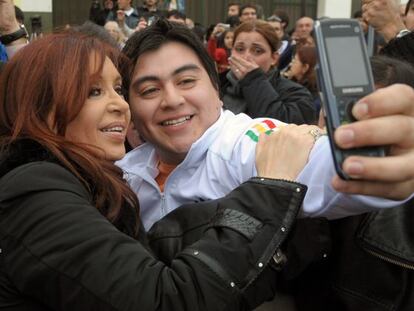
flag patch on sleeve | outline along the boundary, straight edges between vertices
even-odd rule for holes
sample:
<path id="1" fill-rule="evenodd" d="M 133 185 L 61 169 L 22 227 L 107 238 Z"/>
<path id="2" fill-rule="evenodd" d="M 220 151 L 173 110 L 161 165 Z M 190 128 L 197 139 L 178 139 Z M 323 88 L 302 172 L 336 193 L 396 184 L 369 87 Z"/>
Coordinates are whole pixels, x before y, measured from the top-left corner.
<path id="1" fill-rule="evenodd" d="M 246 132 L 245 136 L 246 135 L 252 139 L 253 141 L 258 142 L 260 134 L 264 133 L 268 135 L 273 132 L 276 127 L 275 123 L 273 121 L 269 120 L 264 120 L 261 122 L 256 124 Z"/>

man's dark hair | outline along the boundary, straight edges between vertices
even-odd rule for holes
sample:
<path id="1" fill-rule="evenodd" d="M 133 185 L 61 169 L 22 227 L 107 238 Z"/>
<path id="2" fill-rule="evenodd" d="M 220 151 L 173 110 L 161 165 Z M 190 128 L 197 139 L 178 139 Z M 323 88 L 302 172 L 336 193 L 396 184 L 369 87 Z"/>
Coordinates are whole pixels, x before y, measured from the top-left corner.
<path id="1" fill-rule="evenodd" d="M 79 32 L 85 34 L 89 36 L 92 36 L 97 38 L 113 47 L 118 48 L 118 44 L 117 43 L 112 37 L 105 29 L 105 28 L 94 23 L 90 21 L 85 21 L 82 25 L 78 26 L 74 26 L 72 29 L 77 32 Z"/>
<path id="2" fill-rule="evenodd" d="M 275 10 L 272 14 L 278 16 L 281 20 L 281 22 L 284 26 L 285 31 L 286 30 L 289 24 L 290 20 L 288 15 L 285 11 L 281 10 Z"/>
<path id="3" fill-rule="evenodd" d="M 230 2 L 229 4 L 228 2 L 227 8 L 230 8 L 232 6 L 238 6 L 240 9 L 240 3 L 236 2 Z"/>
<path id="4" fill-rule="evenodd" d="M 243 12 L 246 8 L 253 8 L 256 12 L 257 14 L 258 9 L 257 11 L 257 6 L 251 3 L 249 3 L 242 5 L 240 8 L 239 13 L 239 17 L 241 17 Z"/>
<path id="5" fill-rule="evenodd" d="M 408 85 L 414 88 L 414 68 L 407 62 L 398 59 L 385 56 L 381 55 L 382 56 L 373 56 L 371 59 L 371 64 L 374 80 L 376 84 L 383 87 L 391 85 L 396 83 L 400 83 Z"/>
<path id="6" fill-rule="evenodd" d="M 362 10 L 358 10 L 353 13 L 353 18 L 362 18 Z"/>
<path id="7" fill-rule="evenodd" d="M 240 19 L 238 15 L 236 16 L 229 16 L 226 20 L 226 24 L 229 24 L 231 28 L 236 28 L 239 24 L 240 26 Z"/>
<path id="8" fill-rule="evenodd" d="M 181 19 L 185 21 L 186 19 L 186 15 L 183 13 L 177 10 L 170 10 L 172 11 L 168 11 L 166 15 L 167 19 L 171 17 L 175 17 L 177 19 Z"/>
<path id="9" fill-rule="evenodd" d="M 178 42 L 193 50 L 198 57 L 209 77 L 215 89 L 218 90 L 219 81 L 214 61 L 212 60 L 203 44 L 199 39 L 187 26 L 175 23 L 172 23 L 165 19 L 161 18 L 150 26 L 132 35 L 126 44 L 123 50 L 123 53 L 129 61 L 121 64 L 121 73 L 123 77 L 123 84 L 128 91 L 131 81 L 131 76 L 139 57 L 145 53 L 158 50 L 165 44 L 171 42 Z"/>

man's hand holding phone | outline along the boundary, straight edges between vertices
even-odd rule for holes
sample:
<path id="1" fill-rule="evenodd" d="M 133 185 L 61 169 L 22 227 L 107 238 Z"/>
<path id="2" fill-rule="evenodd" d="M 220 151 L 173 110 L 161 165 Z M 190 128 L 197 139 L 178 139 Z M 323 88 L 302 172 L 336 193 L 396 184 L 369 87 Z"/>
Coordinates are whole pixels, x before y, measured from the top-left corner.
<path id="1" fill-rule="evenodd" d="M 345 160 L 342 167 L 345 173 L 351 175 L 353 180 L 345 181 L 336 176 L 333 181 L 333 186 L 337 191 L 355 194 L 373 195 L 398 200 L 405 199 L 414 192 L 414 90 L 408 86 L 402 85 L 394 85 L 376 91 L 360 100 L 354 106 L 352 112 L 355 118 L 360 121 L 341 126 L 335 131 L 335 141 L 338 146 L 343 149 L 381 145 L 388 146 L 388 152 L 386 157 L 373 157 L 351 156 Z"/>

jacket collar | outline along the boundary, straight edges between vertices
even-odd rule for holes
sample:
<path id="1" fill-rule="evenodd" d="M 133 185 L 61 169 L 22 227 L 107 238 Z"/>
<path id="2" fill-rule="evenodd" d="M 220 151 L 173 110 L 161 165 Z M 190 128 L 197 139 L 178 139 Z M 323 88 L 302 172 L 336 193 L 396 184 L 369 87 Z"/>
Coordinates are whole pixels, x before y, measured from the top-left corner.
<path id="1" fill-rule="evenodd" d="M 121 160 L 116 162 L 116 164 L 123 169 L 125 173 L 133 175 L 137 172 L 142 172 L 143 169 L 148 174 L 154 178 L 158 175 L 158 170 L 156 169 L 158 161 L 158 157 L 154 147 L 152 144 L 147 142 L 131 151 L 127 153 L 125 157 Z M 197 167 L 199 163 L 219 134 L 218 128 L 220 128 L 231 113 L 222 110 L 219 119 L 209 127 L 205 133 L 192 145 L 183 162 L 179 166 L 189 168 L 194 166 Z"/>
<path id="2" fill-rule="evenodd" d="M 31 162 L 42 161 L 48 161 L 58 163 L 57 159 L 46 149 L 39 143 L 33 140 L 27 139 L 21 139 L 10 145 L 10 147 L 3 151 L 0 155 L 0 178 L 6 174 L 10 171 L 17 167 Z"/>

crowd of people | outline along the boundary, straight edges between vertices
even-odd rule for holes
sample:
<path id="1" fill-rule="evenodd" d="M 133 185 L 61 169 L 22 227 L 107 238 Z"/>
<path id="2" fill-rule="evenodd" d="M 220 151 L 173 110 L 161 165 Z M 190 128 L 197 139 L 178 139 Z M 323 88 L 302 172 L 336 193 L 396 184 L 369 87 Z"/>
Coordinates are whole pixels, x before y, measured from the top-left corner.
<path id="1" fill-rule="evenodd" d="M 356 122 L 340 126 L 335 133 L 335 143 L 342 149 L 382 145 L 387 146 L 387 155 L 381 158 L 350 156 L 343 162 L 343 170 L 353 179 L 341 180 L 336 174 L 324 127 L 323 112 L 315 78 L 316 50 L 312 33 L 315 19 L 304 15 L 289 32 L 289 16 L 284 11 L 265 12 L 256 4 L 229 3 L 226 20 L 206 28 L 188 19 L 175 0 L 168 10 L 161 9 L 157 0 L 145 0 L 143 6 L 135 7 L 131 0 L 91 1 L 90 21 L 80 26 L 70 26 L 30 42 L 12 0 L 0 0 L 0 41 L 3 45 L 0 85 L 0 309 L 29 310 L 278 310 L 413 310 L 414 306 L 414 236 L 413 232 L 414 172 L 414 0 L 409 0 L 402 10 L 394 0 L 363 0 L 359 19 L 363 30 L 373 26 L 380 39 L 371 60 L 376 91 L 357 102 L 351 110 Z"/>

